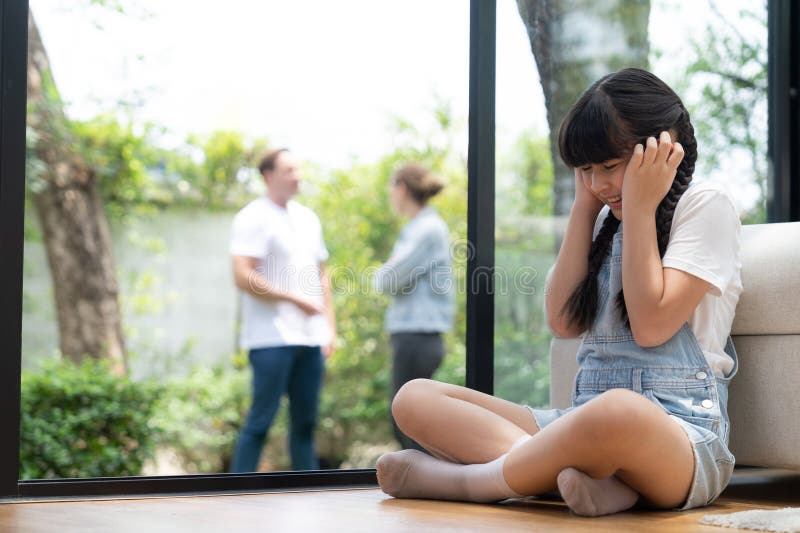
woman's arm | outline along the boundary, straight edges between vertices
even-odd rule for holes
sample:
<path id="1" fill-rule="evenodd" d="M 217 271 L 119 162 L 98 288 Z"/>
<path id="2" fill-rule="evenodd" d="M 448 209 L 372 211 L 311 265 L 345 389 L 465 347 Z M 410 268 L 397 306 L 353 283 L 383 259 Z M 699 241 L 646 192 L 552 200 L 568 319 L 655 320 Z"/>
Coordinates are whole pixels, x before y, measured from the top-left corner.
<path id="1" fill-rule="evenodd" d="M 585 278 L 588 272 L 588 256 L 592 241 L 594 226 L 598 215 L 603 205 L 589 190 L 581 177 L 579 169 L 575 169 L 575 182 L 576 196 L 571 209 L 563 241 L 551 275 L 546 283 L 545 294 L 545 308 L 548 324 L 552 332 L 558 337 L 576 337 L 583 332 L 580 327 L 570 324 L 562 312 L 567 301 L 577 287 Z"/>
<path id="2" fill-rule="evenodd" d="M 419 233 L 408 236 L 406 240 L 399 243 L 388 260 L 376 270 L 373 276 L 373 286 L 377 292 L 386 293 L 394 295 L 413 286 L 417 279 L 431 268 L 433 259 L 435 243 L 435 235 L 431 228 L 425 228 Z"/>
<path id="3" fill-rule="evenodd" d="M 656 346 L 671 338 L 690 317 L 711 285 L 706 281 L 681 270 L 663 267 L 658 248 L 655 215 L 658 205 L 670 188 L 678 166 L 683 157 L 683 150 L 679 143 L 673 144 L 665 131 L 658 142 L 652 137 L 648 140 L 646 150 L 638 144 L 628 165 L 623 183 L 623 218 L 624 224 L 622 266 L 622 282 L 632 333 L 636 342 L 641 346 Z"/>

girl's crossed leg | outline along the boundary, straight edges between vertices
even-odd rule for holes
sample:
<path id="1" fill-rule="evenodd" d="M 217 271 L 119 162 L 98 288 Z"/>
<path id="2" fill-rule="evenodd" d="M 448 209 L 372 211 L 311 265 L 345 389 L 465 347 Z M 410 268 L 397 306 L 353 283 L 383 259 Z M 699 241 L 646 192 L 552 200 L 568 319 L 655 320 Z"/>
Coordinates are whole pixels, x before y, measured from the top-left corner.
<path id="1" fill-rule="evenodd" d="M 421 379 L 408 384 L 395 401 L 393 412 L 402 430 L 438 456 L 467 465 L 448 464 L 409 450 L 386 455 L 378 462 L 378 477 L 384 491 L 395 496 L 482 501 L 494 501 L 516 496 L 541 494 L 558 487 L 570 507 L 579 514 L 596 515 L 623 510 L 633 505 L 639 496 L 655 507 L 667 508 L 679 506 L 686 498 L 692 481 L 694 462 L 692 446 L 682 428 L 657 406 L 637 393 L 622 389 L 611 390 L 567 414 L 540 431 L 527 408 L 470 389 Z"/>
<path id="2" fill-rule="evenodd" d="M 472 389 L 425 379 L 418 379 L 407 382 L 399 391 L 392 404 L 392 413 L 399 427 L 437 457 L 453 462 L 466 464 L 487 463 L 508 452 L 512 445 L 522 437 L 536 434 L 539 429 L 530 411 L 522 406 Z"/>

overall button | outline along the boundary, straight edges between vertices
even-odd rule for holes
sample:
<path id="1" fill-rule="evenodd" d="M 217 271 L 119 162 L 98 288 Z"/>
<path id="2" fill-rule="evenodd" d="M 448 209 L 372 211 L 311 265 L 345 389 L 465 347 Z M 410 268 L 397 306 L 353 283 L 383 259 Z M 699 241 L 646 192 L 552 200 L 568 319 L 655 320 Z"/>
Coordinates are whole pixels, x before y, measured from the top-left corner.
<path id="1" fill-rule="evenodd" d="M 710 399 L 706 399 L 701 402 L 701 406 L 704 408 L 709 409 L 713 407 L 713 403 Z"/>
<path id="2" fill-rule="evenodd" d="M 704 380 L 707 378 L 707 374 L 703 371 L 700 371 L 696 373 L 695 377 L 699 380 Z"/>

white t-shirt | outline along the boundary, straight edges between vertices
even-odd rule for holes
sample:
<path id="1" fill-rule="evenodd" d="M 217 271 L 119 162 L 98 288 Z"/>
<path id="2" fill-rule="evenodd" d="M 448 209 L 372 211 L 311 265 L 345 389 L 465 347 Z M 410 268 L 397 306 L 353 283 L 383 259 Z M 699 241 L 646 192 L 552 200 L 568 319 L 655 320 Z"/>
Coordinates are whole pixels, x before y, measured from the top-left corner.
<path id="1" fill-rule="evenodd" d="M 230 254 L 260 259 L 258 269 L 270 285 L 282 291 L 299 293 L 323 305 L 324 298 L 320 277 L 320 263 L 328 258 L 319 219 L 312 210 L 294 201 L 288 201 L 286 208 L 280 207 L 265 195 L 251 202 L 237 213 L 232 224 Z M 326 317 L 322 314 L 308 316 L 293 303 L 282 301 L 266 301 L 242 290 L 242 315 L 241 346 L 247 349 L 289 345 L 322 346 L 330 344 L 331 332 Z"/>
<path id="2" fill-rule="evenodd" d="M 717 184 L 705 182 L 691 184 L 678 201 L 674 213 L 668 246 L 662 261 L 663 266 L 684 271 L 706 281 L 711 284 L 709 291 L 701 300 L 688 322 L 714 374 L 720 377 L 727 375 L 733 368 L 733 359 L 723 352 L 731 329 L 735 311 L 742 288 L 740 273 L 741 265 L 739 238 L 741 227 L 736 208 L 730 196 Z M 606 206 L 600 213 L 595 229 L 595 236 L 608 210 Z"/>

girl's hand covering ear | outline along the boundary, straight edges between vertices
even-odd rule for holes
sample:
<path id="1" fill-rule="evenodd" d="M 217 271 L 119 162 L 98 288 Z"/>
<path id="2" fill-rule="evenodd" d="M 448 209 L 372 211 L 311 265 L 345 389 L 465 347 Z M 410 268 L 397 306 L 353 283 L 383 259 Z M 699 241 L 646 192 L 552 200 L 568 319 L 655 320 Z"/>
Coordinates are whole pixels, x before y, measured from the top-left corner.
<path id="1" fill-rule="evenodd" d="M 668 132 L 661 132 L 658 142 L 654 137 L 648 137 L 646 147 L 637 144 L 627 165 L 623 180 L 622 195 L 624 199 L 623 210 L 643 210 L 654 213 L 659 204 L 670 189 L 674 180 L 678 166 L 683 159 L 684 153 L 682 146 L 677 142 L 673 143 Z"/>
<path id="2" fill-rule="evenodd" d="M 574 207 L 579 210 L 588 212 L 596 217 L 604 205 L 602 201 L 597 198 L 591 191 L 591 182 L 587 182 L 579 168 L 575 168 L 575 194 Z"/>

